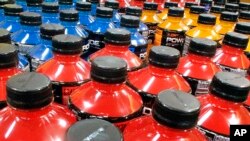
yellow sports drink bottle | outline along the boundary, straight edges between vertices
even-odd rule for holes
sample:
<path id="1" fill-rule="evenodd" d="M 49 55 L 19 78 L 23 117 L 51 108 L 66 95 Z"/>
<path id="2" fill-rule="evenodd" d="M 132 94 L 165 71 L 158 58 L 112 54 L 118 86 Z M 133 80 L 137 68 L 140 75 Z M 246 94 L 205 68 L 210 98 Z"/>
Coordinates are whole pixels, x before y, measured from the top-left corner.
<path id="1" fill-rule="evenodd" d="M 188 26 L 190 27 L 188 28 L 193 28 L 197 26 L 197 21 L 199 14 L 206 12 L 205 11 L 205 7 L 201 6 L 197 6 L 193 5 L 195 6 L 191 6 L 189 16 L 188 18 L 184 18 L 183 21 L 184 24 Z"/>
<path id="2" fill-rule="evenodd" d="M 210 10 L 210 13 L 216 16 L 216 24 L 219 24 L 220 23 L 220 19 L 221 13 L 226 9 L 224 7 L 215 5 L 216 6 L 212 6 Z"/>
<path id="3" fill-rule="evenodd" d="M 165 20 L 167 19 L 168 12 L 170 7 L 178 7 L 178 3 L 176 2 L 165 2 L 164 4 L 164 8 L 162 12 L 159 14 L 158 15 L 160 19 Z"/>

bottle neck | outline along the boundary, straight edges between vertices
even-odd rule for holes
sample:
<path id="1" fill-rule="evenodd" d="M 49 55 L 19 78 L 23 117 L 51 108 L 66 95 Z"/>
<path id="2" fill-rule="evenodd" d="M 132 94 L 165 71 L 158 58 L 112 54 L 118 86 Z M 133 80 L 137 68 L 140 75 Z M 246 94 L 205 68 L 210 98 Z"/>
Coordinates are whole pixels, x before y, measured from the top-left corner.
<path id="1" fill-rule="evenodd" d="M 226 110 L 231 109 L 233 109 L 240 106 L 241 105 L 243 104 L 239 102 L 235 102 L 224 99 L 217 96 L 213 94 L 210 94 L 210 101 L 212 105 L 218 108 Z"/>
<path id="2" fill-rule="evenodd" d="M 100 17 L 96 17 L 96 21 L 95 19 L 96 22 L 101 22 L 106 23 L 111 22 L 111 18 L 106 18 Z"/>
<path id="3" fill-rule="evenodd" d="M 156 76 L 160 76 L 165 77 L 172 75 L 176 74 L 175 73 L 175 69 L 166 68 L 162 68 L 149 64 L 148 68 L 151 73 Z"/>
<path id="4" fill-rule="evenodd" d="M 207 64 L 211 62 L 211 57 L 204 56 L 198 55 L 191 53 L 189 53 L 188 56 L 191 61 L 197 63 L 203 64 Z"/>
<path id="5" fill-rule="evenodd" d="M 54 51 L 53 55 L 54 53 L 54 59 L 60 62 L 75 62 L 79 60 L 80 60 L 80 55 L 79 54 L 69 55 L 62 54 L 56 53 Z"/>
<path id="6" fill-rule="evenodd" d="M 21 26 L 24 31 L 33 32 L 39 32 L 40 30 L 40 25 L 34 25 L 36 26 L 32 25 L 25 25 L 21 24 Z"/>
<path id="7" fill-rule="evenodd" d="M 5 15 L 5 20 L 8 21 L 15 22 L 19 22 L 19 17 L 17 16 L 9 16 Z"/>
<path id="8" fill-rule="evenodd" d="M 182 18 L 184 17 L 178 17 L 168 16 L 168 17 L 167 21 L 172 22 L 178 22 L 182 21 Z"/>
<path id="9" fill-rule="evenodd" d="M 191 19 L 196 20 L 198 19 L 199 14 L 189 13 L 191 14 L 189 14 Z"/>
<path id="10" fill-rule="evenodd" d="M 243 54 L 244 53 L 243 49 L 239 48 L 237 48 L 227 45 L 223 44 L 222 49 L 225 53 L 239 55 L 239 54 Z"/>
<path id="11" fill-rule="evenodd" d="M 47 17 L 51 18 L 54 17 L 52 18 L 56 17 L 59 17 L 59 13 L 44 13 L 46 12 L 42 13 L 43 15 L 43 17 Z"/>
<path id="12" fill-rule="evenodd" d="M 48 48 L 52 48 L 52 41 L 47 39 L 41 38 L 41 40 L 42 44 Z"/>
<path id="13" fill-rule="evenodd" d="M 157 11 L 155 10 L 143 10 L 143 14 L 145 12 L 146 15 L 151 15 L 151 16 L 155 15 Z"/>
<path id="14" fill-rule="evenodd" d="M 197 24 L 199 28 L 205 29 L 207 29 L 205 30 L 210 29 L 208 30 L 213 29 L 214 25 L 209 24 L 205 24 L 199 23 Z"/>
<path id="15" fill-rule="evenodd" d="M 138 33 L 137 28 L 126 27 L 120 26 L 122 27 L 129 31 L 131 34 L 131 35 L 136 33 L 137 31 Z"/>
<path id="16" fill-rule="evenodd" d="M 41 12 L 42 10 L 41 6 L 27 6 L 27 11 L 32 12 Z"/>
<path id="17" fill-rule="evenodd" d="M 220 24 L 222 25 L 229 26 L 234 26 L 235 22 L 228 21 L 220 20 Z"/>
<path id="18" fill-rule="evenodd" d="M 78 21 L 61 21 L 61 24 L 66 27 L 73 26 L 74 26 L 74 27 L 78 25 Z"/>
<path id="19" fill-rule="evenodd" d="M 84 17 L 85 17 L 89 16 L 91 11 L 79 11 L 79 18 Z"/>
<path id="20" fill-rule="evenodd" d="M 105 50 L 106 49 L 110 52 L 121 52 L 119 53 L 125 52 L 129 50 L 129 46 L 127 45 L 123 46 L 125 45 L 116 45 L 107 43 L 105 46 Z"/>
<path id="21" fill-rule="evenodd" d="M 102 91 L 106 93 L 107 94 L 112 94 L 115 92 L 113 91 L 117 91 L 120 90 L 124 83 L 118 83 L 112 84 L 99 82 L 94 80 L 92 80 L 92 81 L 94 88 Z"/>

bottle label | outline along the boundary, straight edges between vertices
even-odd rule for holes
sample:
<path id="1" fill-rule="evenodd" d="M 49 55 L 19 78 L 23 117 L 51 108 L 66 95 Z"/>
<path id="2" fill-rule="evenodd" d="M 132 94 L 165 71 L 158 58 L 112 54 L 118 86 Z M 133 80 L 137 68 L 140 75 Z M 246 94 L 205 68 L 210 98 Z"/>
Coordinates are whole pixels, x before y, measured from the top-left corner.
<path id="1" fill-rule="evenodd" d="M 34 45 L 28 45 L 20 43 L 13 43 L 17 48 L 21 54 L 27 55 L 30 51 L 30 49 L 34 47 Z"/>
<path id="2" fill-rule="evenodd" d="M 201 80 L 188 77 L 184 76 L 183 76 L 188 83 L 189 83 L 192 90 L 192 94 L 196 96 L 198 95 L 207 94 L 209 91 L 209 87 L 211 82 L 206 80 Z"/>
<path id="3" fill-rule="evenodd" d="M 156 29 L 157 27 L 157 23 L 146 23 L 146 25 L 147 25 L 149 30 L 148 35 L 148 44 L 154 44 L 155 36 Z"/>
<path id="4" fill-rule="evenodd" d="M 172 47 L 178 49 L 182 54 L 185 38 L 185 32 L 183 31 L 173 31 L 163 30 L 162 33 L 161 45 Z"/>
<path id="5" fill-rule="evenodd" d="M 143 36 L 145 40 L 148 40 L 149 32 L 147 31 L 139 31 L 139 33 Z"/>
<path id="6" fill-rule="evenodd" d="M 65 105 L 67 105 L 68 101 L 68 98 L 71 93 L 75 90 L 82 84 L 85 82 L 73 82 L 71 83 L 67 82 L 69 83 L 56 82 L 52 82 L 53 92 L 55 100 L 55 102 Z"/>
<path id="7" fill-rule="evenodd" d="M 188 51 L 188 48 L 190 44 L 192 37 L 186 35 L 183 48 L 182 56 L 183 56 L 187 55 Z"/>
<path id="8" fill-rule="evenodd" d="M 93 31 L 88 31 L 89 35 L 88 46 L 89 44 L 89 54 L 91 54 L 103 48 L 104 48 L 105 44 L 104 43 L 104 34 L 100 34 L 92 32 Z"/>
<path id="9" fill-rule="evenodd" d="M 225 66 L 218 64 L 222 71 L 226 72 L 230 72 L 241 75 L 241 76 L 246 77 L 247 75 L 247 69 L 232 68 L 230 67 Z"/>
<path id="10" fill-rule="evenodd" d="M 130 51 L 137 55 L 140 59 L 144 60 L 146 57 L 147 52 L 146 54 L 147 44 L 144 45 L 138 46 L 132 46 L 132 44 L 129 48 Z"/>
<path id="11" fill-rule="evenodd" d="M 206 137 L 208 141 L 230 141 L 230 140 L 229 136 L 221 135 L 223 134 L 216 133 L 212 131 L 205 129 L 201 127 L 197 127 Z"/>
<path id="12" fill-rule="evenodd" d="M 44 63 L 44 61 L 36 60 L 38 59 L 31 58 L 31 71 L 36 71 L 36 70 L 38 67 L 39 66 Z"/>

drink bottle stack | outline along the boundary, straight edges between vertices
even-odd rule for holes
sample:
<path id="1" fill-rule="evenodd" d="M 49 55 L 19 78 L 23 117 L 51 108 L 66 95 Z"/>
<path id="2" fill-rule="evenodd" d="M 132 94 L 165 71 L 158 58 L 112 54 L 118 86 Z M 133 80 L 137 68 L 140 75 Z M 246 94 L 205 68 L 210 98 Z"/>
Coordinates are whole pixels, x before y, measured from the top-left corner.
<path id="1" fill-rule="evenodd" d="M 243 141 L 245 137 L 235 135 L 233 127 L 240 127 L 249 128 L 250 122 L 250 0 L 245 0 L 0 0 L 0 141 L 163 141 L 219 141 L 227 141 L 232 140 Z"/>

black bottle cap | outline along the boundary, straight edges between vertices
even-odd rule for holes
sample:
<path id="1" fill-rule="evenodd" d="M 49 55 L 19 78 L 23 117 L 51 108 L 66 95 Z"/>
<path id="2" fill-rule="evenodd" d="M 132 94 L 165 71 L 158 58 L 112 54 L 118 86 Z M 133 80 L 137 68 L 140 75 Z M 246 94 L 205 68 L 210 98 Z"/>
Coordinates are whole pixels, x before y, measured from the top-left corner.
<path id="1" fill-rule="evenodd" d="M 0 9 L 6 4 L 10 4 L 10 1 L 8 0 L 0 0 Z"/>
<path id="2" fill-rule="evenodd" d="M 52 86 L 50 79 L 46 76 L 42 74 L 34 72 L 26 72 L 18 75 L 16 75 L 10 78 L 7 82 L 7 89 L 6 87 L 7 93 L 7 103 L 11 106 L 15 108 L 22 109 L 31 109 L 40 108 L 44 107 L 48 105 L 53 101 Z"/>
<path id="3" fill-rule="evenodd" d="M 188 52 L 191 53 L 203 56 L 212 57 L 215 55 L 217 47 L 217 43 L 214 41 L 210 39 L 202 38 L 193 38 L 190 43 L 190 45 L 188 49 Z"/>
<path id="4" fill-rule="evenodd" d="M 32 25 L 36 26 L 34 25 L 38 26 L 42 24 L 42 22 L 41 15 L 37 13 L 31 12 L 23 12 L 21 13 L 20 14 L 20 23 L 24 25 Z"/>
<path id="5" fill-rule="evenodd" d="M 76 10 L 81 11 L 91 11 L 91 3 L 89 2 L 78 1 L 76 4 Z"/>
<path id="6" fill-rule="evenodd" d="M 131 7 L 127 7 L 126 10 L 126 15 L 138 16 L 139 18 L 142 14 L 142 9 L 140 7 L 130 6 Z"/>
<path id="7" fill-rule="evenodd" d="M 99 0 L 87 0 L 87 2 L 94 3 L 96 4 L 99 3 Z"/>
<path id="8" fill-rule="evenodd" d="M 234 12 L 229 12 L 225 11 L 221 13 L 220 20 L 234 22 L 236 22 L 238 18 L 238 14 Z"/>
<path id="9" fill-rule="evenodd" d="M 185 8 L 191 8 L 191 6 L 195 6 L 199 5 L 195 2 L 185 2 Z"/>
<path id="10" fill-rule="evenodd" d="M 17 66 L 18 62 L 18 52 L 13 45 L 4 43 L 0 43 L 0 66 L 1 70 L 3 68 L 8 68 Z"/>
<path id="11" fill-rule="evenodd" d="M 106 0 L 104 6 L 105 4 L 105 7 L 111 8 L 116 10 L 119 9 L 119 2 L 115 0 Z"/>
<path id="12" fill-rule="evenodd" d="M 164 90 L 158 94 L 155 100 L 155 102 L 152 108 L 152 115 L 155 120 L 161 124 L 170 127 L 180 129 L 189 129 L 195 127 L 197 123 L 200 110 L 200 103 L 193 95 L 177 90 Z"/>
<path id="13" fill-rule="evenodd" d="M 237 4 L 230 3 L 226 3 L 225 6 L 225 11 L 233 12 L 237 12 L 239 9 L 239 5 Z"/>
<path id="14" fill-rule="evenodd" d="M 121 133 L 117 127 L 110 123 L 106 121 L 98 119 L 87 119 L 85 120 L 79 121 L 72 125 L 68 130 L 66 134 L 66 140 L 69 141 L 82 141 L 86 140 L 97 141 L 123 141 L 123 138 Z"/>
<path id="15" fill-rule="evenodd" d="M 58 0 L 59 4 L 66 5 L 72 5 L 73 4 L 73 0 Z"/>
<path id="16" fill-rule="evenodd" d="M 211 7 L 210 12 L 213 13 L 218 13 L 218 14 L 222 13 L 225 9 L 225 7 L 221 6 L 219 6 L 215 5 Z"/>
<path id="17" fill-rule="evenodd" d="M 42 12 L 47 13 L 59 13 L 59 7 L 58 3 L 54 2 L 46 2 L 42 3 Z"/>
<path id="18" fill-rule="evenodd" d="M 21 6 L 14 4 L 6 4 L 4 7 L 4 14 L 8 16 L 19 16 L 22 11 L 23 13 L 23 9 L 22 6 Z"/>
<path id="19" fill-rule="evenodd" d="M 96 14 L 97 17 L 110 18 L 112 18 L 113 14 L 113 9 L 105 7 L 97 7 Z"/>
<path id="20" fill-rule="evenodd" d="M 234 73 L 226 72 L 218 72 L 213 78 L 213 79 L 210 85 L 210 90 L 211 94 L 212 94 L 227 100 L 237 102 L 242 102 L 246 100 L 250 89 L 250 82 L 246 78 Z"/>
<path id="21" fill-rule="evenodd" d="M 98 57 L 94 59 L 91 63 L 91 78 L 96 81 L 104 83 L 111 83 L 109 84 L 116 83 L 122 83 L 126 80 L 127 74 L 127 66 L 126 62 L 122 59 L 117 57 L 111 56 L 101 56 L 103 57 Z"/>
<path id="22" fill-rule="evenodd" d="M 247 47 L 249 39 L 249 37 L 243 34 L 242 34 L 235 32 L 229 32 L 227 33 L 226 33 L 223 40 L 223 44 L 224 44 L 237 48 L 245 49 Z"/>
<path id="23" fill-rule="evenodd" d="M 80 20 L 79 19 L 79 12 L 75 10 L 71 9 L 67 9 L 69 10 L 61 10 L 60 13 L 60 20 L 63 21 L 72 21 L 72 22 Z"/>
<path id="24" fill-rule="evenodd" d="M 74 54 L 78 54 L 82 52 L 83 41 L 82 38 L 78 37 L 79 36 L 68 35 L 60 34 L 62 35 L 57 35 L 52 38 L 52 44 L 53 48 L 52 48 L 54 52 L 62 54 L 70 55 Z"/>
<path id="25" fill-rule="evenodd" d="M 52 37 L 56 35 L 63 34 L 64 34 L 65 30 L 65 29 L 62 25 L 50 23 L 48 24 L 42 24 L 40 28 L 40 34 L 41 38 L 45 39 L 52 40 Z"/>
<path id="26" fill-rule="evenodd" d="M 10 32 L 5 29 L 1 28 L 0 29 L 0 43 L 11 43 L 11 39 Z"/>
<path id="27" fill-rule="evenodd" d="M 168 12 L 168 16 L 177 17 L 183 17 L 184 13 L 184 9 L 176 7 L 170 7 Z"/>
<path id="28" fill-rule="evenodd" d="M 120 24 L 121 27 L 136 28 L 140 27 L 139 26 L 140 21 L 139 17 L 127 15 L 122 15 L 121 19 Z"/>
<path id="29" fill-rule="evenodd" d="M 158 4 L 153 2 L 144 2 L 143 9 L 148 10 L 157 10 L 158 6 Z"/>
<path id="30" fill-rule="evenodd" d="M 244 34 L 250 35 L 250 22 L 238 22 L 235 27 L 234 30 L 236 32 Z"/>
<path id="31" fill-rule="evenodd" d="M 246 11 L 250 11 L 250 3 L 248 2 L 249 3 L 245 2 L 240 2 L 239 5 L 240 10 Z"/>
<path id="32" fill-rule="evenodd" d="M 154 46 L 156 47 L 152 47 L 149 53 L 149 63 L 152 65 L 163 68 L 177 68 L 179 61 L 180 56 L 180 52 L 177 49 L 169 47 L 163 46 Z"/>
<path id="33" fill-rule="evenodd" d="M 164 4 L 164 8 L 177 7 L 178 7 L 178 3 L 176 2 L 165 2 Z"/>
<path id="34" fill-rule="evenodd" d="M 27 6 L 29 6 L 34 7 L 32 6 L 37 7 L 41 6 L 41 5 L 43 1 L 44 0 L 26 0 Z"/>
<path id="35" fill-rule="evenodd" d="M 125 29 L 115 28 L 111 29 L 108 29 L 105 34 L 105 39 L 104 37 L 105 43 L 107 43 L 119 45 L 130 45 L 131 41 L 131 37 L 130 37 L 131 35 L 129 31 Z"/>
<path id="36" fill-rule="evenodd" d="M 250 11 L 240 11 L 239 18 L 241 19 L 250 20 Z"/>
<path id="37" fill-rule="evenodd" d="M 190 12 L 190 13 L 197 14 L 205 13 L 205 8 L 206 7 L 193 5 L 192 7 L 191 5 Z"/>
<path id="38" fill-rule="evenodd" d="M 200 0 L 200 5 L 202 6 L 206 6 L 207 4 L 212 5 L 213 4 L 213 0 Z"/>
<path id="39" fill-rule="evenodd" d="M 215 25 L 216 21 L 216 16 L 215 16 L 211 14 L 200 14 L 198 18 L 198 23 L 203 24 L 211 25 Z"/>

